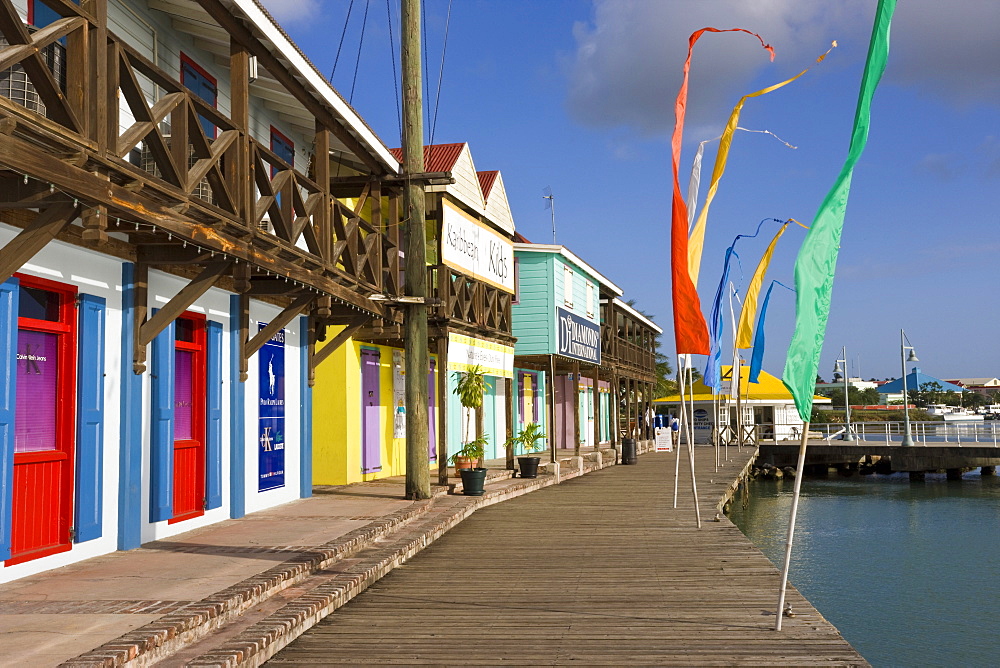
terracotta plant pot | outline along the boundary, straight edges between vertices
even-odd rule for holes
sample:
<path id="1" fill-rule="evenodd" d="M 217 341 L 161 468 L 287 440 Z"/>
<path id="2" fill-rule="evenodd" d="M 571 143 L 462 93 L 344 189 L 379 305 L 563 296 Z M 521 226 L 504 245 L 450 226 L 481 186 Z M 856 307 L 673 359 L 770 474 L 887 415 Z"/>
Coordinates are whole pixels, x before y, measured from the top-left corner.
<path id="1" fill-rule="evenodd" d="M 455 474 L 456 476 L 460 475 L 460 470 L 477 468 L 480 460 L 462 456 L 456 456 L 454 459 Z"/>

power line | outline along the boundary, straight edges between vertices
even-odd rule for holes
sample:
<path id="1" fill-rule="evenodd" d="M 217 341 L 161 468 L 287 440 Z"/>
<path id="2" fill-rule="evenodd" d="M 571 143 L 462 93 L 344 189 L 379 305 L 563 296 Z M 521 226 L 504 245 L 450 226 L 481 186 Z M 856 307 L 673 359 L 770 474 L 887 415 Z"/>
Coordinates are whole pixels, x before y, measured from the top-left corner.
<path id="1" fill-rule="evenodd" d="M 354 0 L 350 0 L 350 1 L 344 27 L 342 33 L 335 58 L 332 71 L 329 79 L 332 84 L 333 78 L 338 64 L 342 48 L 346 34 L 351 14 L 353 8 Z"/>
<path id="2" fill-rule="evenodd" d="M 352 84 L 351 92 L 348 103 L 353 104 L 353 99 L 359 68 L 367 21 L 368 12 L 370 5 L 370 0 L 366 0 L 365 12 L 364 14 L 360 37 L 355 69 Z"/>
<path id="3" fill-rule="evenodd" d="M 450 18 L 452 6 L 452 0 L 449 0 L 442 50 L 441 60 L 438 79 L 433 118 L 430 135 L 430 144 L 433 144 L 439 108 L 440 96 L 442 87 L 443 73 L 450 23 Z"/>
<path id="4" fill-rule="evenodd" d="M 402 134 L 401 105 L 399 89 L 399 82 L 396 67 L 396 58 L 394 50 L 393 24 L 390 0 L 386 0 L 387 15 L 392 71 L 392 77 L 394 88 L 396 103 L 397 118 L 400 140 L 400 145 L 402 145 Z"/>

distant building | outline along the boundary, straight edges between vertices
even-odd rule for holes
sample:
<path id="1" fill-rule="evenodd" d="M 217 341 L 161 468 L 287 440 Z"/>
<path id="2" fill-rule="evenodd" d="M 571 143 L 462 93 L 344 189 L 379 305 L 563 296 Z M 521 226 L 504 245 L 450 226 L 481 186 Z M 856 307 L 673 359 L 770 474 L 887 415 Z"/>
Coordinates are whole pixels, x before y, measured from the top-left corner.
<path id="1" fill-rule="evenodd" d="M 978 394 L 990 397 L 995 397 L 1000 390 L 1000 379 L 994 377 L 988 378 L 966 378 L 952 379 L 948 381 L 956 385 L 962 386 L 965 391 L 974 392 Z"/>
<path id="2" fill-rule="evenodd" d="M 922 373 L 920 369 L 915 367 L 906 377 L 906 388 L 908 392 L 919 391 L 926 385 L 935 383 L 941 388 L 934 388 L 944 392 L 954 391 L 959 393 L 963 392 L 963 388 L 958 385 Z M 901 378 L 896 379 L 881 385 L 877 388 L 882 398 L 882 403 L 885 404 L 891 401 L 902 401 L 903 382 Z"/>

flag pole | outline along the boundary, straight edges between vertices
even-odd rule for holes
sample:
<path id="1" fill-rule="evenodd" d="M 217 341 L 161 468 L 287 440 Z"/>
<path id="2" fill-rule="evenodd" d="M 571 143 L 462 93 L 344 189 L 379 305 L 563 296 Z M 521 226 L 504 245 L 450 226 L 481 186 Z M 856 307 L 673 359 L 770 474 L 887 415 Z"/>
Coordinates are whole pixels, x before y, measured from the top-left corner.
<path id="1" fill-rule="evenodd" d="M 685 370 L 687 355 L 678 355 L 678 383 L 681 401 L 680 407 L 682 424 L 686 425 L 687 421 L 686 403 L 685 396 Z M 679 479 L 681 439 L 681 433 L 678 431 L 677 443 L 675 445 L 675 470 L 673 496 L 673 508 L 677 509 L 678 499 Z"/>
<path id="2" fill-rule="evenodd" d="M 792 503 L 783 566 L 781 575 L 775 628 L 776 632 L 781 630 L 784 611 L 786 590 L 792 550 L 795 524 L 800 495 L 810 423 L 804 421 L 797 462 Z"/>
<path id="3" fill-rule="evenodd" d="M 698 529 L 702 528 L 699 503 L 698 499 L 696 481 L 693 429 L 694 409 L 693 375 L 691 369 L 690 359 L 689 358 L 688 371 L 690 375 L 688 385 L 691 389 L 691 400 L 689 403 L 691 407 L 691 416 L 686 430 L 687 436 L 691 478 L 692 491 L 696 517 L 696 524 Z"/>

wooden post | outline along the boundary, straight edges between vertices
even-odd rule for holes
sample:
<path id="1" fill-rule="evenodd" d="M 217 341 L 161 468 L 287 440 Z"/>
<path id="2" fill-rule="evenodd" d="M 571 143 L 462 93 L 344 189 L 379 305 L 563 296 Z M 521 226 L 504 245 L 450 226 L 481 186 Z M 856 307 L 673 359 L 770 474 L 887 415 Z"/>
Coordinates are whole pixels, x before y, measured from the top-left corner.
<path id="1" fill-rule="evenodd" d="M 428 388 L 424 375 L 429 365 L 427 308 L 423 301 L 427 294 L 424 190 L 420 184 L 407 183 L 404 193 L 404 208 L 406 215 L 406 265 L 404 295 L 418 299 L 419 303 L 408 305 L 405 318 L 405 363 L 407 368 L 405 393 L 408 416 L 406 423 L 406 475 L 405 494 L 408 499 L 430 499 L 428 447 Z M 420 33 L 421 29 L 421 0 L 401 0 L 401 31 L 402 35 L 401 58 L 403 98 L 403 129 L 404 173 L 419 174 L 424 172 L 422 101 L 421 91 L 422 73 Z"/>
<path id="2" fill-rule="evenodd" d="M 594 404 L 594 450 L 601 450 L 601 367 L 594 366 L 594 394 L 593 398 Z"/>
<path id="3" fill-rule="evenodd" d="M 330 131 L 318 121 L 316 127 L 314 155 L 314 169 L 315 179 L 321 190 L 323 199 L 314 216 L 314 226 L 319 248 L 319 254 L 323 259 L 325 263 L 331 263 L 332 234 L 331 229 L 331 216 L 332 198 L 330 192 Z"/>
<path id="4" fill-rule="evenodd" d="M 505 396 L 506 434 L 506 439 L 510 439 L 514 434 L 514 430 L 513 423 L 514 419 L 513 398 L 513 379 L 509 378 L 504 378 Z M 512 449 L 506 449 L 506 470 L 514 470 L 514 454 Z"/>
<path id="5" fill-rule="evenodd" d="M 250 54 L 246 47 L 231 36 L 230 41 L 230 57 L 231 119 L 240 134 L 238 141 L 230 148 L 233 165 L 227 165 L 228 185 L 236 201 L 236 211 L 243 223 L 249 228 L 253 227 L 254 210 L 254 194 L 252 168 L 249 152 L 249 76 Z M 187 137 L 177 137 L 177 133 L 173 132 L 172 140 L 184 142 L 186 152 Z"/>
<path id="6" fill-rule="evenodd" d="M 573 405 L 573 413 L 574 425 L 573 429 L 574 447 L 574 456 L 580 457 L 580 438 L 581 434 L 580 423 L 580 391 L 581 379 L 579 362 L 574 362 L 572 369 Z"/>
<path id="7" fill-rule="evenodd" d="M 549 354 L 549 365 L 548 376 L 546 384 L 546 400 L 549 416 L 549 427 L 550 461 L 555 463 L 556 459 L 557 436 L 554 383 L 555 381 L 555 369 L 554 356 Z"/>
<path id="8" fill-rule="evenodd" d="M 448 406 L 449 402 L 448 383 L 448 340 L 447 335 L 437 338 L 438 378 L 438 446 L 437 450 L 438 468 L 438 484 L 443 485 L 448 485 Z"/>

